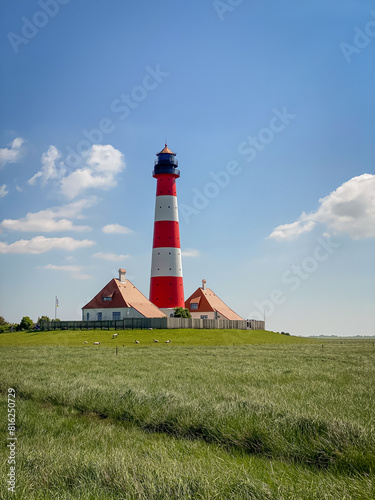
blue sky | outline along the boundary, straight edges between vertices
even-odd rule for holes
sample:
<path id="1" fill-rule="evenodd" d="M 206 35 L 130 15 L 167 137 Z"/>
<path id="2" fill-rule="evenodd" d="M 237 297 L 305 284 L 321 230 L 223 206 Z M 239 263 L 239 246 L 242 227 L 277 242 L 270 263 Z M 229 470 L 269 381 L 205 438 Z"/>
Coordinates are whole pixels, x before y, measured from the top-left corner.
<path id="1" fill-rule="evenodd" d="M 187 298 L 205 278 L 209 287 L 245 319 L 266 315 L 267 328 L 299 335 L 367 335 L 375 333 L 374 226 L 375 100 L 374 96 L 375 6 L 373 1 L 276 2 L 255 0 L 128 2 L 119 1 L 20 0 L 3 2 L 0 40 L 2 65 L 0 143 L 0 255 L 1 263 L 0 314 L 10 321 L 19 322 L 22 316 L 54 315 L 54 297 L 58 295 L 60 319 L 80 319 L 80 309 L 124 266 L 131 281 L 148 297 L 155 193 L 152 171 L 155 154 L 163 148 L 166 137 L 170 148 L 177 153 L 181 172 L 178 186 L 185 294 Z"/>

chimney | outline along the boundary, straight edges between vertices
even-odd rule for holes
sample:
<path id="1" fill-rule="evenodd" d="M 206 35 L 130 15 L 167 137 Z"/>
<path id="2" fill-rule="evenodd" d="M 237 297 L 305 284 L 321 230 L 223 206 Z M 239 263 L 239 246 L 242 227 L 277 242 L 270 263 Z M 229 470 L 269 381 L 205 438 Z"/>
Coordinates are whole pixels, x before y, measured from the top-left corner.
<path id="1" fill-rule="evenodd" d="M 205 290 L 206 288 L 206 281 L 204 278 L 202 281 L 202 289 Z"/>
<path id="2" fill-rule="evenodd" d="M 126 270 L 120 268 L 118 272 L 119 272 L 119 281 L 121 282 L 125 282 L 125 280 Z"/>

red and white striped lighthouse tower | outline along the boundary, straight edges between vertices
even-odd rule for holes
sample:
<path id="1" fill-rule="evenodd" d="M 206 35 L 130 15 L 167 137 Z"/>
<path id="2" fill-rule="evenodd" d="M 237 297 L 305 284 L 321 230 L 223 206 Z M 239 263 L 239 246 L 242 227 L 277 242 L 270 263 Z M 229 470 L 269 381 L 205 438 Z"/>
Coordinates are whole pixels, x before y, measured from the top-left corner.
<path id="1" fill-rule="evenodd" d="M 153 245 L 150 290 L 150 301 L 162 309 L 171 309 L 177 307 L 184 307 L 184 298 L 181 251 L 176 188 L 176 179 L 180 177 L 176 155 L 168 148 L 166 143 L 164 150 L 157 154 L 153 173 L 153 177 L 157 179 L 157 183 Z"/>

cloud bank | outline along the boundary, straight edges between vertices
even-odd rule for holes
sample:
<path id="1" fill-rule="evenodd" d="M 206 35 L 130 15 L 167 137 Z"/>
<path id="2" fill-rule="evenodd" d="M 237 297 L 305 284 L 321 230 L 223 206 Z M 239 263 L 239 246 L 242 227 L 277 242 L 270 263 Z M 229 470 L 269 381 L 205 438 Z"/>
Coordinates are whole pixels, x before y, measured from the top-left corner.
<path id="1" fill-rule="evenodd" d="M 297 221 L 289 224 L 280 225 L 273 230 L 269 237 L 281 241 L 286 241 L 295 239 L 300 235 L 311 231 L 318 223 L 325 224 L 327 228 L 335 233 L 346 233 L 353 239 L 361 239 L 375 237 L 375 175 L 371 174 L 363 174 L 347 181 L 326 197 L 319 199 L 320 205 L 317 211 L 309 214 L 303 212 Z"/>
<path id="2" fill-rule="evenodd" d="M 97 202 L 97 198 L 95 196 L 77 201 L 58 207 L 54 207 L 34 213 L 30 212 L 24 218 L 18 219 L 4 219 L 0 224 L 0 230 L 32 232 L 51 232 L 74 231 L 90 231 L 92 227 L 80 225 L 74 225 L 70 219 L 79 219 L 83 218 L 82 211 L 91 207 Z"/>
<path id="3" fill-rule="evenodd" d="M 64 176 L 65 172 L 65 167 L 62 161 L 57 164 L 57 160 L 61 159 L 61 154 L 55 146 L 51 145 L 48 150 L 44 153 L 42 155 L 41 161 L 42 165 L 42 169 L 39 171 L 32 177 L 28 180 L 28 184 L 35 185 L 38 179 L 42 179 L 41 180 L 42 187 L 46 185 L 48 181 L 60 179 Z"/>
<path id="4" fill-rule="evenodd" d="M 199 250 L 190 248 L 183 251 L 182 252 L 182 256 L 185 257 L 190 257 L 194 258 L 199 256 L 200 254 Z"/>
<path id="5" fill-rule="evenodd" d="M 117 184 L 116 176 L 125 168 L 124 156 L 121 152 L 110 145 L 93 145 L 83 156 L 85 163 L 84 167 L 78 169 L 63 178 L 61 182 L 61 191 L 67 198 L 71 199 L 79 195 L 86 190 L 92 188 L 107 190 L 116 186 Z"/>
<path id="6" fill-rule="evenodd" d="M 7 189 L 6 190 L 6 186 L 5 184 L 0 186 L 0 198 L 3 198 L 4 197 L 9 193 Z"/>
<path id="7" fill-rule="evenodd" d="M 19 240 L 11 244 L 0 242 L 0 254 L 39 254 L 44 253 L 53 249 L 59 249 L 71 251 L 81 248 L 91 247 L 96 244 L 94 241 L 86 240 L 76 240 L 70 237 L 54 238 L 47 238 L 43 236 L 38 236 L 29 240 Z"/>
<path id="8" fill-rule="evenodd" d="M 133 232 L 132 230 L 126 227 L 119 224 L 108 224 L 102 228 L 102 232 L 106 234 L 128 234 Z"/>
<path id="9" fill-rule="evenodd" d="M 56 147 L 51 145 L 41 157 L 42 169 L 39 171 L 28 180 L 28 184 L 35 185 L 39 179 L 43 187 L 50 181 L 56 181 L 60 184 L 61 191 L 66 198 L 71 199 L 75 198 L 80 195 L 88 189 L 98 189 L 107 190 L 117 185 L 117 176 L 125 167 L 125 161 L 122 153 L 110 145 L 92 145 L 82 156 L 84 162 L 83 167 L 79 168 L 72 172 L 67 174 L 65 163 L 61 161 L 62 155 Z"/>
<path id="10" fill-rule="evenodd" d="M 0 167 L 2 167 L 8 163 L 15 163 L 19 160 L 22 155 L 21 147 L 25 140 L 20 137 L 16 137 L 11 143 L 9 148 L 0 148 Z"/>
<path id="11" fill-rule="evenodd" d="M 121 255 L 110 253 L 109 253 L 98 252 L 92 255 L 94 258 L 98 258 L 101 259 L 115 262 L 116 261 L 121 261 L 125 259 L 129 258 L 129 255 Z"/>

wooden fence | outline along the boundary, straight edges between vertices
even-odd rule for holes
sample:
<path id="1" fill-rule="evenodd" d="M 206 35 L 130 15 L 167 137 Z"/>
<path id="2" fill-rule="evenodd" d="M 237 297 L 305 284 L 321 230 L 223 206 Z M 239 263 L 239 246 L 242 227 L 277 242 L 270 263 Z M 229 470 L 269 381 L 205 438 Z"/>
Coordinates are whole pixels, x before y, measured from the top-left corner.
<path id="1" fill-rule="evenodd" d="M 264 329 L 264 322 L 256 322 L 256 325 L 244 320 L 241 321 L 205 319 L 164 317 L 166 318 L 130 318 L 119 320 L 95 321 L 42 321 L 40 326 L 41 330 L 77 330 L 112 329 L 116 330 L 135 329 L 179 329 L 183 328 L 204 329 L 255 329 L 254 326 L 258 329 Z"/>

